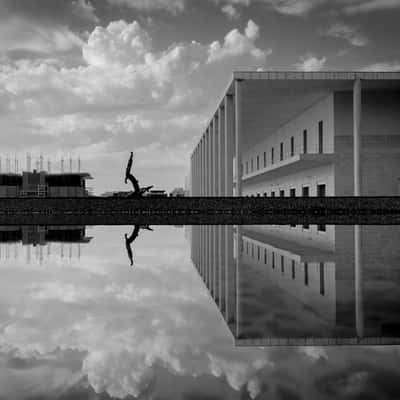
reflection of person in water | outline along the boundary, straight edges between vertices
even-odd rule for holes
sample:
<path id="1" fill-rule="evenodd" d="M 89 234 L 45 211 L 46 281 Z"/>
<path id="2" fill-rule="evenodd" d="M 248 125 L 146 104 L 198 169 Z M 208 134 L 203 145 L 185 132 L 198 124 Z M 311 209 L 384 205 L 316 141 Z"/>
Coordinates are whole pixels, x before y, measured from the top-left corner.
<path id="1" fill-rule="evenodd" d="M 125 178 L 125 183 L 126 185 L 128 180 L 132 183 L 134 190 L 134 195 L 140 196 L 141 194 L 140 186 L 139 185 L 138 180 L 131 174 L 131 170 L 133 162 L 133 152 L 131 152 L 126 169 Z"/>
<path id="2" fill-rule="evenodd" d="M 131 245 L 134 240 L 138 237 L 140 229 L 146 229 L 152 231 L 152 229 L 147 225 L 139 226 L 141 225 L 135 225 L 131 235 L 129 237 L 125 232 L 125 244 L 128 255 L 130 261 L 130 265 L 133 266 L 133 255 Z"/>

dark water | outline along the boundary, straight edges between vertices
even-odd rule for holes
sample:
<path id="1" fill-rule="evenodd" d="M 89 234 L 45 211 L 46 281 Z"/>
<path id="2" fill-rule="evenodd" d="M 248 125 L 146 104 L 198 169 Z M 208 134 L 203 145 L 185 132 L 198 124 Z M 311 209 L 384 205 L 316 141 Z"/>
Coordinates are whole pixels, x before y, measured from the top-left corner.
<path id="1" fill-rule="evenodd" d="M 376 399 L 398 399 L 400 391 L 400 347 L 390 344 L 400 342 L 400 226 L 329 226 L 305 230 L 301 227 L 271 226 L 212 226 L 180 227 L 152 226 L 153 231 L 120 226 L 88 227 L 2 227 L 0 235 L 0 399 L 88 399 L 127 398 L 154 399 Z"/>

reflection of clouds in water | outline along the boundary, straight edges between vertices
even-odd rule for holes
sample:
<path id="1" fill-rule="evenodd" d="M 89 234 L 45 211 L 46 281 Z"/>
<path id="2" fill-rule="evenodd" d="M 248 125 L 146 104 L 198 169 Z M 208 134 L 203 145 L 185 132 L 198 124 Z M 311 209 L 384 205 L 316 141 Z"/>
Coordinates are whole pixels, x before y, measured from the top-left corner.
<path id="1" fill-rule="evenodd" d="M 133 270 L 128 266 L 123 241 L 124 227 L 95 228 L 93 243 L 85 249 L 87 259 L 97 259 L 103 273 L 97 273 L 95 261 L 87 270 L 84 264 L 73 268 L 65 264 L 53 269 L 48 263 L 40 270 L 30 271 L 17 265 L 4 269 L 6 280 L 0 281 L 0 349 L 8 357 L 39 360 L 51 357 L 55 360 L 67 359 L 59 353 L 79 348 L 79 368 L 69 359 L 61 365 L 31 363 L 17 379 L 13 368 L 4 361 L 0 366 L 0 397 L 20 399 L 28 396 L 23 390 L 10 397 L 13 386 L 27 387 L 31 384 L 36 395 L 54 393 L 68 386 L 83 384 L 79 379 L 87 373 L 87 380 L 97 392 L 106 391 L 109 395 L 121 397 L 146 393 L 158 385 L 163 385 L 157 375 L 160 368 L 168 372 L 168 384 L 176 383 L 174 388 L 177 399 L 183 381 L 188 379 L 226 382 L 239 396 L 255 398 L 261 394 L 277 398 L 287 398 L 295 393 L 301 398 L 349 398 L 361 393 L 383 393 L 388 399 L 400 380 L 397 371 L 399 353 L 392 348 L 319 348 L 315 347 L 278 349 L 246 348 L 233 348 L 231 337 L 197 272 L 189 263 L 187 244 L 183 238 L 183 231 L 159 226 L 153 233 L 140 235 L 134 249 L 138 267 Z M 174 257 L 167 258 L 169 247 Z"/>
<path id="2" fill-rule="evenodd" d="M 154 368 L 158 365 L 179 376 L 200 376 L 206 374 L 225 377 L 229 384 L 237 390 L 246 384 L 257 370 L 263 368 L 265 354 L 261 356 L 263 361 L 257 366 L 253 365 L 253 357 L 260 352 L 254 350 L 237 352 L 236 356 L 230 355 L 231 342 L 219 317 L 218 312 L 209 301 L 207 292 L 188 259 L 187 243 L 183 240 L 177 240 L 176 235 L 184 231 L 159 227 L 153 234 L 141 236 L 135 246 L 138 268 L 133 271 L 127 267 L 121 243 L 121 228 L 107 228 L 107 257 L 103 249 L 96 250 L 102 245 L 95 237 L 93 244 L 84 248 L 89 259 L 98 253 L 101 270 L 99 274 L 94 261 L 91 268 L 85 269 L 84 263 L 74 268 L 65 264 L 56 269 L 51 268 L 50 260 L 40 271 L 29 272 L 30 280 L 21 280 L 17 267 L 6 284 L 18 289 L 18 295 L 5 300 L 14 310 L 4 323 L 0 341 L 3 350 L 14 350 L 22 357 L 31 357 L 37 354 L 49 354 L 56 348 L 76 348 L 89 352 L 83 361 L 83 370 L 96 391 L 106 391 L 113 396 L 139 395 L 152 381 Z M 258 389 L 254 379 L 248 388 L 253 394 Z M 114 254 L 117 247 L 122 252 Z"/>

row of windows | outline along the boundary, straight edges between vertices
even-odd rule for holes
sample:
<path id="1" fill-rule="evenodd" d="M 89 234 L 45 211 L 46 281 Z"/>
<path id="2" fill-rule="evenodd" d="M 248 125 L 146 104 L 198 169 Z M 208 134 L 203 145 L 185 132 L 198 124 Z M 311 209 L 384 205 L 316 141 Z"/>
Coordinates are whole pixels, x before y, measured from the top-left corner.
<path id="1" fill-rule="evenodd" d="M 325 197 L 326 195 L 326 185 L 324 184 L 317 184 L 317 197 Z M 276 194 L 279 194 L 279 197 L 285 197 L 285 190 L 280 188 L 279 192 L 274 190 L 270 192 L 269 197 L 276 197 Z M 301 196 L 304 197 L 309 197 L 310 190 L 310 186 L 303 186 L 301 192 Z M 294 188 L 290 188 L 289 191 L 289 197 L 296 197 L 296 189 Z M 262 194 L 258 192 L 255 194 L 247 195 L 247 197 L 261 197 L 262 195 Z M 263 197 L 268 197 L 268 192 L 266 191 L 263 193 Z"/>
<path id="2" fill-rule="evenodd" d="M 250 257 L 257 260 L 257 261 L 261 262 L 261 246 L 257 245 L 253 243 L 246 242 L 246 254 Z M 325 294 L 325 282 L 324 263 L 320 261 L 319 265 L 320 279 L 320 294 L 324 296 Z M 309 284 L 309 267 L 307 262 L 304 262 L 304 283 L 307 287 Z M 275 270 L 277 266 L 277 260 L 279 256 L 273 251 L 271 251 L 271 268 Z M 291 260 L 291 276 L 292 280 L 296 280 L 296 265 L 295 260 Z M 282 254 L 280 257 L 281 275 L 285 277 L 285 258 Z M 268 252 L 266 248 L 264 248 L 263 255 L 263 263 L 268 266 Z"/>
<path id="3" fill-rule="evenodd" d="M 326 184 L 317 184 L 317 197 L 326 197 Z M 302 197 L 309 197 L 310 190 L 309 186 L 303 186 L 301 192 Z M 324 224 L 317 225 L 317 230 L 321 232 L 326 232 L 326 225 Z M 289 197 L 296 197 L 296 188 L 289 188 Z M 285 197 L 285 189 L 281 189 L 279 192 L 279 197 Z M 256 193 L 256 195 L 252 194 L 253 195 L 247 195 L 247 197 L 261 197 L 261 193 Z M 270 191 L 270 197 L 275 197 L 275 191 Z M 307 230 L 309 229 L 309 225 L 305 224 L 302 228 Z M 266 197 L 268 196 L 268 192 L 264 192 L 263 196 Z M 295 227 L 297 226 L 291 223 L 290 227 Z"/>
<path id="4" fill-rule="evenodd" d="M 260 155 L 257 155 L 255 159 L 256 161 L 256 165 L 254 165 L 254 158 L 251 158 L 250 161 L 246 161 L 245 166 L 245 174 L 253 173 L 256 167 L 256 171 L 260 170 Z M 318 121 L 318 153 L 322 154 L 324 145 L 323 144 L 323 121 Z M 302 136 L 303 142 L 303 154 L 308 153 L 308 133 L 307 129 L 305 129 Z M 293 157 L 295 154 L 295 139 L 293 135 L 290 139 L 290 157 Z M 284 161 L 284 142 L 281 142 L 279 148 L 280 152 L 279 157 L 279 161 Z M 275 150 L 272 146 L 270 156 L 270 162 L 272 166 L 275 161 Z M 263 168 L 267 168 L 267 153 L 265 150 L 263 153 Z M 243 171 L 243 164 L 242 169 Z"/>

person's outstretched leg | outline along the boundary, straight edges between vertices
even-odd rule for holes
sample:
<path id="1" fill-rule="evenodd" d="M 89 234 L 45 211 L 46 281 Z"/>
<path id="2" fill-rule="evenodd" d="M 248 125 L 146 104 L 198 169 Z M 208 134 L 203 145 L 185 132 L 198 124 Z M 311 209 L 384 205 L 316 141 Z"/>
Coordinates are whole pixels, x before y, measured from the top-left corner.
<path id="1" fill-rule="evenodd" d="M 138 182 L 136 178 L 131 174 L 129 174 L 128 173 L 127 178 L 132 184 L 134 189 L 134 194 L 137 195 L 141 195 L 140 187 Z"/>

